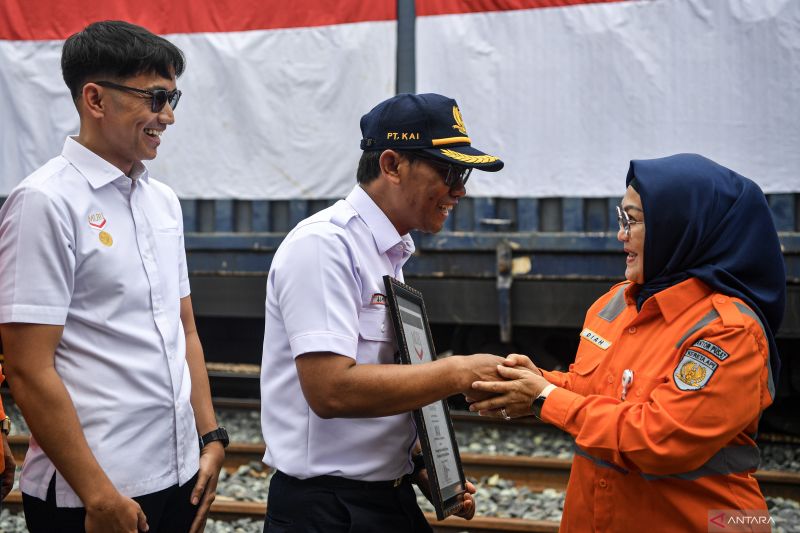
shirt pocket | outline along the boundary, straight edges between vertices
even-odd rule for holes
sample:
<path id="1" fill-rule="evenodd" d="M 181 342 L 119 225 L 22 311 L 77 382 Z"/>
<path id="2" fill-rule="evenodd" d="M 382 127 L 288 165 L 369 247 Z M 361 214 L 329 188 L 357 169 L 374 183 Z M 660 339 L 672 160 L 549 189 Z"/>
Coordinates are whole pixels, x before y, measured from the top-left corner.
<path id="1" fill-rule="evenodd" d="M 389 315 L 387 309 L 376 309 L 371 307 L 369 308 L 362 308 L 359 313 L 359 334 L 361 338 L 371 341 L 388 342 L 393 341 L 393 332 L 391 323 L 389 321 Z"/>
<path id="2" fill-rule="evenodd" d="M 572 390 L 577 393 L 585 395 L 592 393 L 592 386 L 593 378 L 599 365 L 603 358 L 606 352 L 600 353 L 601 349 L 592 346 L 580 346 L 574 363 L 570 365 L 569 371 L 575 374 L 572 384 Z"/>
<path id="3" fill-rule="evenodd" d="M 599 365 L 605 354 L 593 353 L 595 350 L 590 347 L 587 349 L 578 349 L 574 363 L 570 365 L 569 370 L 581 376 L 585 377 L 591 375 Z"/>
<path id="4" fill-rule="evenodd" d="M 158 235 L 171 235 L 178 236 L 180 235 L 178 226 L 168 226 L 166 227 L 153 227 L 154 233 Z"/>
<path id="5" fill-rule="evenodd" d="M 638 373 L 634 373 L 634 378 L 632 383 L 627 390 L 626 400 L 636 403 L 643 403 L 649 401 L 652 391 L 657 387 L 667 382 L 668 377 L 656 377 Z M 622 386 L 620 381 L 619 392 L 621 397 Z"/>
<path id="6" fill-rule="evenodd" d="M 393 363 L 395 349 L 394 334 L 387 309 L 362 308 L 359 313 L 359 336 L 357 354 L 357 362 L 366 364 Z"/>

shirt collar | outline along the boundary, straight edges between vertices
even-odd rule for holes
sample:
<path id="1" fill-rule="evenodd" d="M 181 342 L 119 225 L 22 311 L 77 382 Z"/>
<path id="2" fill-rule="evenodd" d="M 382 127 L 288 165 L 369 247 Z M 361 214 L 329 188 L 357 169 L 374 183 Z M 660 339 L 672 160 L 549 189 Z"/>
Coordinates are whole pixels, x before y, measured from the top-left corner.
<path id="1" fill-rule="evenodd" d="M 81 175 L 85 177 L 94 190 L 110 183 L 119 177 L 127 177 L 121 170 L 81 144 L 73 137 L 67 137 L 61 155 L 75 167 Z M 146 183 L 149 178 L 148 169 L 140 162 L 135 162 L 130 177 L 134 181 L 142 178 Z"/>
<path id="2" fill-rule="evenodd" d="M 712 293 L 712 291 L 707 285 L 697 278 L 691 277 L 684 281 L 657 293 L 651 299 L 655 301 L 662 315 L 667 322 L 671 322 L 691 306 L 700 300 Z M 636 285 L 632 283 L 627 287 L 625 292 L 626 302 L 630 305 L 636 305 L 636 296 L 632 291 Z"/>
<path id="3" fill-rule="evenodd" d="M 415 249 L 413 241 L 409 235 L 400 236 L 397 230 L 386 215 L 374 201 L 360 185 L 356 185 L 346 198 L 347 202 L 353 207 L 371 231 L 379 253 L 384 254 L 398 244 L 402 244 L 405 252 L 404 257 L 410 256 Z"/>

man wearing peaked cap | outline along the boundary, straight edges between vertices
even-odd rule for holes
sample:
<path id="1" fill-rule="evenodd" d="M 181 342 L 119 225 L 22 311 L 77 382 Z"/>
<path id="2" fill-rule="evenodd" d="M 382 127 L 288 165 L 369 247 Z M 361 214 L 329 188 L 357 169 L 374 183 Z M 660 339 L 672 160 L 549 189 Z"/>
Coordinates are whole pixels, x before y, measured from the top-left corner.
<path id="1" fill-rule="evenodd" d="M 493 172 L 501 170 L 505 164 L 500 159 L 472 147 L 461 113 L 455 100 L 433 93 L 427 94 L 401 94 L 379 104 L 361 119 L 361 127 L 364 137 L 361 142 L 361 149 L 367 151 L 375 151 L 387 149 L 404 150 L 416 150 L 428 157 L 450 164 Z"/>
<path id="2" fill-rule="evenodd" d="M 427 490 L 427 475 L 414 452 L 419 446 L 411 411 L 451 395 L 467 391 L 475 376 L 496 380 L 499 357 L 486 354 L 453 357 L 419 365 L 394 365 L 395 341 L 384 292 L 383 275 L 403 280 L 402 268 L 415 249 L 409 231 L 438 232 L 466 190 L 465 186 L 472 170 L 499 171 L 504 164 L 498 158 L 473 148 L 456 101 L 437 94 L 400 94 L 377 105 L 361 119 L 363 153 L 357 169 L 357 185 L 345 199 L 303 221 L 292 230 L 276 252 L 268 275 L 265 333 L 261 380 L 263 433 L 268 447 L 263 461 L 277 469 L 270 486 L 265 531 L 321 532 L 374 531 L 389 532 L 432 531 L 416 503 L 412 481 Z M 474 515 L 473 487 L 469 482 L 459 515 L 469 519 Z"/>

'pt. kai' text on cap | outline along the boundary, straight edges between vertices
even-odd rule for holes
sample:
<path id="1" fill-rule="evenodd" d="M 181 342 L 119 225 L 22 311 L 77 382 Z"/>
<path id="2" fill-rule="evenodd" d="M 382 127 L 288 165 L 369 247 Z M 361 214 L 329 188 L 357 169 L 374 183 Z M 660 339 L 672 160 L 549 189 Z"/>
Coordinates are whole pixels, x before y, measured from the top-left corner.
<path id="1" fill-rule="evenodd" d="M 422 151 L 428 156 L 445 162 L 492 172 L 501 170 L 505 164 L 497 157 L 487 154 L 472 147 L 461 113 L 455 100 L 438 94 L 399 94 L 379 104 L 361 118 L 360 124 L 362 132 L 361 149 L 365 151 L 400 150 L 411 150 Z"/>

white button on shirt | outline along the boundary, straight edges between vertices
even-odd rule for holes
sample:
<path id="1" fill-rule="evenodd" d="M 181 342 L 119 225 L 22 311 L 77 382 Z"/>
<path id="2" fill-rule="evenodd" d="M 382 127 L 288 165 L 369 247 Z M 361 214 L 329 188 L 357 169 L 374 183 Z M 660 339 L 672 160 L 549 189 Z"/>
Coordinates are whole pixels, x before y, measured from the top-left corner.
<path id="1" fill-rule="evenodd" d="M 199 467 L 198 439 L 190 400 L 191 382 L 185 355 L 185 338 L 180 316 L 180 299 L 189 294 L 180 204 L 172 189 L 150 177 L 142 164 L 130 177 L 69 137 L 60 156 L 49 161 L 14 189 L 0 212 L 0 323 L 20 322 L 65 326 L 55 354 L 55 368 L 67 388 L 94 456 L 119 491 L 130 497 L 152 493 L 190 480 Z M 19 485 L 23 492 L 44 500 L 55 468 L 32 437 Z M 62 477 L 56 473 L 56 502 L 61 508 L 84 505 Z"/>
<path id="2" fill-rule="evenodd" d="M 356 186 L 347 198 L 303 221 L 289 233 L 274 256 L 267 282 L 266 323 L 261 375 L 262 427 L 267 450 L 263 461 L 291 476 L 303 479 L 321 475 L 332 475 L 361 480 L 374 481 L 395 479 L 412 470 L 408 454 L 417 436 L 410 413 L 378 418 L 321 419 L 311 410 L 301 390 L 294 359 L 304 353 L 328 351 L 355 359 L 358 364 L 393 364 L 396 347 L 385 300 L 378 297 L 386 294 L 382 278 L 386 274 L 402 280 L 402 267 L 415 248 L 409 235 L 401 237 L 384 213 L 360 187 Z"/>

